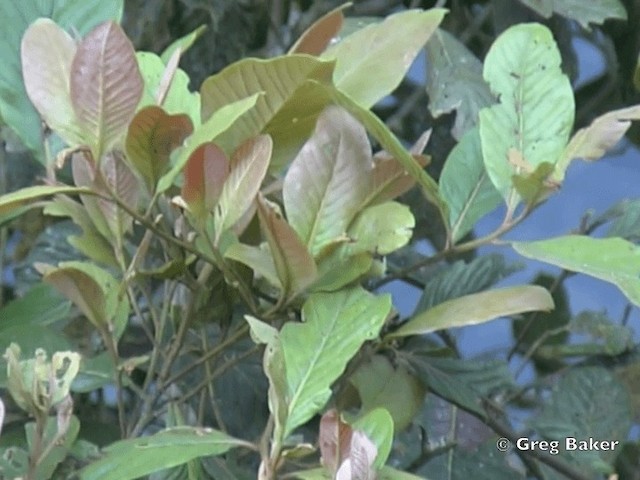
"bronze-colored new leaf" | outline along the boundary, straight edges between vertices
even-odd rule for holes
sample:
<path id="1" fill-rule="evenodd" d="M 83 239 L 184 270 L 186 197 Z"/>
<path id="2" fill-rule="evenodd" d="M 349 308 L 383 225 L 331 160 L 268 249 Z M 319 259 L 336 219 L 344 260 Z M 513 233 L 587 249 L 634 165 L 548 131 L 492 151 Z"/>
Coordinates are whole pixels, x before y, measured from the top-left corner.
<path id="1" fill-rule="evenodd" d="M 82 129 L 79 125 L 70 98 L 70 87 L 69 83 L 72 62 L 76 51 L 76 46 L 72 38 L 51 19 L 40 18 L 28 28 L 23 37 L 21 47 L 21 57 L 24 82 L 26 91 L 30 99 L 47 125 L 56 132 L 70 145 L 78 145 L 83 143 L 82 136 Z"/>
<path id="2" fill-rule="evenodd" d="M 343 10 L 351 5 L 351 3 L 346 3 L 332 10 L 317 20 L 309 27 L 305 31 L 290 49 L 288 53 L 303 53 L 311 55 L 319 55 L 325 50 L 332 40 L 338 33 L 342 27 L 344 19 Z"/>
<path id="3" fill-rule="evenodd" d="M 282 217 L 275 209 L 271 207 L 259 193 L 258 200 L 258 216 L 273 257 L 276 269 L 282 288 L 282 297 L 287 300 L 292 298 L 310 285 L 316 279 L 317 271 L 313 258 L 295 231 Z"/>
<path id="4" fill-rule="evenodd" d="M 126 149 L 129 161 L 133 167 L 143 178 L 150 192 L 154 192 L 158 180 L 168 170 L 170 154 L 173 150 L 182 144 L 185 139 L 193 132 L 193 125 L 187 114 L 168 115 L 162 108 L 155 106 L 149 106 L 139 111 L 132 120 L 129 126 L 126 139 Z"/>
<path id="5" fill-rule="evenodd" d="M 133 46 L 119 25 L 114 22 L 106 22 L 93 29 L 80 43 L 72 63 L 70 83 L 71 100 L 78 119 L 83 129 L 84 137 L 97 161 L 122 135 L 133 116 L 142 94 L 143 82 L 137 63 Z"/>
<path id="6" fill-rule="evenodd" d="M 321 455 L 321 462 L 329 471 L 333 477 L 344 459 L 348 456 L 351 444 L 351 440 L 353 432 L 351 426 L 343 422 L 339 414 L 335 409 L 331 409 L 324 414 L 320 420 L 319 433 L 319 444 Z"/>
<path id="7" fill-rule="evenodd" d="M 273 143 L 269 135 L 260 135 L 245 141 L 231 156 L 230 173 L 223 187 L 215 212 L 214 218 L 216 234 L 217 241 L 223 232 L 233 226 L 244 214 L 250 207 L 254 200 L 265 177 L 271 156 Z"/>
<path id="8" fill-rule="evenodd" d="M 112 151 L 105 156 L 101 165 L 101 174 L 100 180 L 96 185 L 97 191 L 101 190 L 101 184 L 103 181 L 106 185 L 105 193 L 113 192 L 118 199 L 131 208 L 135 210 L 139 195 L 139 187 L 137 179 L 129 167 L 124 161 L 122 154 L 117 151 Z M 110 227 L 116 236 L 120 236 L 131 228 L 132 222 L 132 218 L 120 207 L 113 201 L 100 198 L 98 204 Z"/>
<path id="9" fill-rule="evenodd" d="M 222 149 L 212 142 L 207 142 L 196 149 L 191 155 L 184 169 L 184 181 L 181 192 L 181 196 L 195 216 L 202 216 L 206 212 L 211 211 L 217 203 L 229 173 L 229 161 Z"/>

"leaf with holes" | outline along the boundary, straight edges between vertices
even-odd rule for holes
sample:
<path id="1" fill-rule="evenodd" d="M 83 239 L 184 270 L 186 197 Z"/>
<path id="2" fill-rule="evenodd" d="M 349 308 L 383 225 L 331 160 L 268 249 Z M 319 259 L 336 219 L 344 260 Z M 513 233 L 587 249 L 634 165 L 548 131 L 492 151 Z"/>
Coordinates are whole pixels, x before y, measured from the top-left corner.
<path id="1" fill-rule="evenodd" d="M 185 139 L 193 132 L 193 126 L 188 116 L 183 114 L 169 115 L 162 108 L 155 106 L 149 106 L 138 111 L 129 125 L 125 143 L 128 160 L 137 173 L 143 178 L 149 192 L 153 193 L 158 181 L 167 171 L 171 152 L 181 145 Z"/>
<path id="2" fill-rule="evenodd" d="M 539 24 L 520 24 L 510 28 L 500 35 L 488 52 L 484 66 L 484 77 L 489 84 L 493 93 L 499 96 L 499 103 L 480 112 L 480 139 L 485 166 L 491 181 L 510 206 L 515 206 L 519 199 L 512 186 L 512 175 L 522 173 L 522 168 L 511 164 L 508 158 L 510 149 L 516 149 L 534 170 L 542 162 L 556 163 L 560 157 L 568 139 L 574 120 L 574 99 L 570 81 L 560 68 L 561 58 L 558 48 L 549 29 Z"/>
<path id="3" fill-rule="evenodd" d="M 79 122 L 83 129 L 83 137 L 90 147 L 96 161 L 118 141 L 132 118 L 142 94 L 143 84 L 132 45 L 119 25 L 113 22 L 106 22 L 96 28 L 80 42 L 71 67 L 70 90 L 72 103 Z"/>
<path id="4" fill-rule="evenodd" d="M 233 153 L 230 163 L 230 172 L 223 186 L 218 203 L 215 209 L 214 220 L 216 240 L 216 244 L 222 233 L 231 227 L 242 217 L 252 204 L 258 192 L 267 170 L 271 156 L 273 142 L 268 135 L 260 135 L 246 141 Z"/>

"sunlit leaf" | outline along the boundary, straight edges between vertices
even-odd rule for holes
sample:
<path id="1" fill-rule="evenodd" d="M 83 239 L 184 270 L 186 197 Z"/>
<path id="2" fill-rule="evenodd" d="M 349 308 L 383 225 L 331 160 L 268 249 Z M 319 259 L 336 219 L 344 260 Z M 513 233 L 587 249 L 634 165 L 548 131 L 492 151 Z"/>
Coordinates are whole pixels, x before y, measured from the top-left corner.
<path id="1" fill-rule="evenodd" d="M 313 285 L 313 291 L 333 291 L 343 287 L 352 283 L 370 270 L 373 261 L 371 253 L 365 252 L 355 255 L 350 255 L 348 251 L 348 244 L 343 244 L 334 249 L 320 260 L 318 264 L 318 279 Z"/>
<path id="2" fill-rule="evenodd" d="M 264 233 L 269 245 L 282 290 L 282 298 L 289 300 L 312 284 L 317 275 L 317 269 L 313 258 L 294 230 L 282 217 L 263 197 L 258 196 L 258 216 Z"/>
<path id="3" fill-rule="evenodd" d="M 307 55 L 296 54 L 266 60 L 244 59 L 231 65 L 203 82 L 201 89 L 202 111 L 202 118 L 205 122 L 213 113 L 226 105 L 256 94 L 261 94 L 256 103 L 256 108 L 241 117 L 235 127 L 220 137 L 217 141 L 225 151 L 235 148 L 243 141 L 262 132 L 271 133 L 265 129 L 285 103 L 309 78 L 329 83 L 334 66 L 333 62 L 324 61 Z M 303 106 L 305 111 L 308 106 Z"/>
<path id="4" fill-rule="evenodd" d="M 66 31 L 74 31 L 82 35 L 101 22 L 110 19 L 119 21 L 123 11 L 123 0 L 96 0 L 60 2 L 56 0 L 25 0 L 17 2 L 0 2 L 0 15 L 3 20 L 3 34 L 0 43 L 0 56 L 3 60 L 3 68 L 0 77 L 0 117 L 13 129 L 28 148 L 35 153 L 36 157 L 43 164 L 45 160 L 42 139 L 42 131 L 40 118 L 27 96 L 23 80 L 20 53 L 20 47 L 23 35 L 29 26 L 39 18 L 43 17 L 50 18 Z M 40 65 L 42 70 L 52 68 L 52 56 Z M 57 82 L 57 78 L 50 78 L 50 82 Z"/>
<path id="5" fill-rule="evenodd" d="M 633 304 L 640 306 L 640 247 L 620 238 L 592 238 L 587 236 L 569 235 L 546 240 L 530 242 L 513 242 L 512 246 L 517 252 L 526 257 L 552 264 L 568 270 L 583 273 L 616 284 Z"/>
<path id="6" fill-rule="evenodd" d="M 315 55 L 319 55 L 325 50 L 332 40 L 338 33 L 342 27 L 344 19 L 343 10 L 351 5 L 351 3 L 345 3 L 324 15 L 307 28 L 290 49 L 288 53 L 293 53 Z"/>
<path id="7" fill-rule="evenodd" d="M 79 475 L 81 480 L 130 480 L 188 462 L 193 459 L 201 457 L 222 454 L 235 447 L 245 446 L 246 442 L 233 438 L 222 432 L 208 428 L 194 427 L 174 427 L 146 437 L 123 440 L 113 443 L 104 449 L 104 456 L 81 470 Z"/>
<path id="8" fill-rule="evenodd" d="M 165 112 L 172 115 L 185 114 L 189 116 L 193 125 L 197 127 L 201 123 L 200 112 L 200 96 L 198 92 L 191 92 L 189 88 L 190 78 L 184 71 L 178 68 L 174 74 L 161 106 Z M 146 106 L 157 105 L 157 101 L 166 69 L 166 65 L 158 55 L 150 52 L 136 52 L 136 58 L 144 83 L 143 95 L 138 106 L 139 109 Z"/>
<path id="9" fill-rule="evenodd" d="M 428 41 L 426 47 L 429 64 L 427 72 L 427 93 L 429 97 L 429 110 L 435 118 L 455 110 L 456 118 L 452 133 L 455 138 L 460 141 L 464 134 L 478 124 L 478 114 L 481 109 L 492 104 L 494 100 L 487 84 L 482 77 L 482 63 L 467 48 L 462 42 L 445 30 L 438 29 Z"/>
<path id="10" fill-rule="evenodd" d="M 97 161 L 123 134 L 134 114 L 143 91 L 143 81 L 139 71 L 132 44 L 119 26 L 113 22 L 106 22 L 96 28 L 80 42 L 72 64 L 70 84 L 71 100 L 79 122 L 83 129 L 83 136 L 91 148 L 94 157 Z"/>
<path id="11" fill-rule="evenodd" d="M 525 204 L 533 206 L 542 202 L 559 189 L 560 184 L 550 178 L 554 170 L 554 165 L 548 162 L 542 162 L 532 171 L 525 170 L 521 173 L 514 174 L 512 178 L 513 187 Z"/>
<path id="12" fill-rule="evenodd" d="M 501 34 L 489 50 L 484 65 L 484 77 L 490 85 L 492 92 L 499 97 L 499 103 L 480 112 L 480 134 L 483 157 L 488 174 L 493 184 L 511 206 L 518 201 L 512 190 L 512 174 L 521 173 L 521 168 L 511 164 L 508 159 L 509 149 L 516 149 L 534 169 L 543 162 L 556 163 L 562 153 L 572 127 L 574 118 L 574 104 L 573 93 L 569 79 L 560 69 L 561 57 L 550 30 L 539 24 L 521 24 L 512 27 Z"/>
<path id="13" fill-rule="evenodd" d="M 584 28 L 588 30 L 590 24 L 596 24 L 601 25 L 609 18 L 627 20 L 627 14 L 623 3 L 619 0 L 600 0 L 596 2 L 585 2 L 581 0 L 520 0 L 520 2 L 526 5 L 544 17 L 549 18 L 554 12 L 567 18 L 576 21 Z"/>
<path id="14" fill-rule="evenodd" d="M 349 243 L 346 247 L 347 252 L 351 255 L 367 252 L 374 254 L 386 255 L 406 245 L 412 237 L 415 220 L 409 208 L 397 202 L 388 202 L 372 206 L 360 212 L 348 230 Z"/>
<path id="15" fill-rule="evenodd" d="M 620 141 L 630 127 L 632 120 L 640 120 L 640 105 L 634 106 L 612 111 L 598 117 L 588 126 L 577 131 L 568 143 L 556 165 L 556 169 L 553 176 L 555 180 L 562 182 L 565 172 L 572 160 L 580 158 L 586 161 L 594 161 L 599 159 Z"/>
<path id="16" fill-rule="evenodd" d="M 166 174 L 162 176 L 158 183 L 157 192 L 163 192 L 171 186 L 176 178 L 182 171 L 191 156 L 200 146 L 217 138 L 220 134 L 235 125 L 238 120 L 244 114 L 255 107 L 257 101 L 260 95 L 255 93 L 255 95 L 245 98 L 233 103 L 226 105 L 218 110 L 205 122 L 201 125 L 197 126 L 193 134 L 187 138 L 184 146 L 177 155 L 175 163 L 170 170 Z"/>
<path id="17" fill-rule="evenodd" d="M 337 60 L 333 77 L 334 83 L 339 89 L 365 108 L 369 108 L 397 87 L 419 52 L 440 23 L 447 12 L 443 9 L 432 9 L 427 11 L 411 10 L 390 15 L 382 22 L 370 25 L 350 35 L 331 47 L 323 54 L 323 58 Z"/>
<path id="18" fill-rule="evenodd" d="M 469 295 L 446 301 L 434 307 L 416 315 L 397 330 L 388 335 L 389 338 L 429 333 L 438 330 L 480 324 L 504 316 L 539 310 L 547 311 L 553 308 L 553 300 L 547 290 L 540 286 L 523 286 L 502 288 Z"/>
<path id="19" fill-rule="evenodd" d="M 325 246 L 344 236 L 349 225 L 367 196 L 370 182 L 369 178 L 372 167 L 370 148 L 364 128 L 342 109 L 335 107 L 328 107 L 319 118 L 313 135 L 307 142 L 289 168 L 284 180 L 283 191 L 284 203 L 288 221 L 315 257 Z"/>
<path id="20" fill-rule="evenodd" d="M 376 469 L 381 468 L 386 462 L 391 451 L 394 435 L 394 430 L 397 428 L 394 424 L 394 419 L 385 408 L 376 408 L 368 412 L 353 422 L 351 426 L 354 430 L 363 432 L 366 436 L 376 446 L 376 452 L 372 466 Z"/>
<path id="21" fill-rule="evenodd" d="M 68 143 L 74 145 L 83 144 L 82 129 L 77 121 L 70 97 L 70 88 L 69 83 L 73 58 L 76 52 L 76 45 L 72 37 L 50 19 L 42 18 L 31 25 L 24 34 L 21 46 L 21 57 L 25 88 L 29 98 L 40 114 L 47 125 L 64 139 Z"/>
<path id="22" fill-rule="evenodd" d="M 468 233 L 479 219 L 496 208 L 501 203 L 501 196 L 490 181 L 484 165 L 478 129 L 474 128 L 465 134 L 448 156 L 440 177 L 440 192 L 449 208 L 449 217 L 451 225 L 451 236 L 455 242 Z"/>
<path id="23" fill-rule="evenodd" d="M 128 160 L 136 171 L 144 180 L 149 191 L 154 193 L 156 184 L 169 167 L 169 159 L 171 152 L 182 144 L 186 137 L 193 133 L 193 126 L 188 116 L 183 114 L 169 115 L 162 108 L 155 106 L 150 106 L 138 111 L 129 125 L 125 143 Z"/>
<path id="24" fill-rule="evenodd" d="M 377 408 L 383 408 L 387 410 L 393 420 L 393 424 L 398 431 L 402 430 L 409 425 L 423 404 L 425 392 L 420 382 L 414 377 L 402 366 L 394 366 L 385 356 L 376 355 L 362 365 L 350 376 L 350 381 L 356 389 L 360 398 L 362 412 L 366 413 Z"/>
<path id="25" fill-rule="evenodd" d="M 288 394 L 288 409 L 286 425 L 282 434 L 286 437 L 298 426 L 306 422 L 325 405 L 331 394 L 331 386 L 344 370 L 349 361 L 365 341 L 376 337 L 391 307 L 390 297 L 375 297 L 358 287 L 339 291 L 332 293 L 319 293 L 311 295 L 302 308 L 303 323 L 287 322 L 280 332 L 287 378 Z"/>
<path id="26" fill-rule="evenodd" d="M 272 140 L 268 135 L 260 135 L 245 142 L 231 155 L 230 166 L 230 173 L 223 186 L 215 212 L 216 242 L 224 231 L 234 225 L 245 213 L 253 202 L 258 192 L 267 170 L 271 156 Z"/>

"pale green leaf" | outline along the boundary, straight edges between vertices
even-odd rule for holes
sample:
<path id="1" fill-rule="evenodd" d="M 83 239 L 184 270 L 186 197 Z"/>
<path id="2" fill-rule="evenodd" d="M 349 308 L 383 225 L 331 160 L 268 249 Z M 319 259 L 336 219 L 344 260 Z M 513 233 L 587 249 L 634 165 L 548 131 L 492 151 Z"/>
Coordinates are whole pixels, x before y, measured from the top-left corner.
<path id="1" fill-rule="evenodd" d="M 537 286 L 528 285 L 498 289 L 469 295 L 446 301 L 434 307 L 416 315 L 397 330 L 388 335 L 388 338 L 430 333 L 439 330 L 479 324 L 505 316 L 532 311 L 547 311 L 553 309 L 554 305 L 551 296 L 546 289 Z"/>
<path id="2" fill-rule="evenodd" d="M 337 60 L 333 77 L 334 83 L 339 89 L 365 108 L 369 108 L 397 87 L 415 58 L 442 20 L 447 10 L 443 9 L 432 9 L 427 11 L 411 10 L 393 14 L 380 23 L 367 26 L 343 39 L 324 53 L 323 58 Z"/>
<path id="3" fill-rule="evenodd" d="M 294 230 L 271 205 L 260 195 L 258 199 L 258 217 L 269 246 L 282 289 L 282 298 L 287 301 L 291 299 L 311 285 L 317 276 L 317 269 L 313 258 Z"/>
<path id="4" fill-rule="evenodd" d="M 483 157 L 487 171 L 492 182 L 511 206 L 517 200 L 512 189 L 512 175 L 521 173 L 521 168 L 509 162 L 509 151 L 515 149 L 533 169 L 543 162 L 556 163 L 565 146 L 574 121 L 574 104 L 573 93 L 569 79 L 560 69 L 561 57 L 550 30 L 541 24 L 520 24 L 510 28 L 501 34 L 489 50 L 484 65 L 484 76 L 495 95 L 499 97 L 499 103 L 480 112 L 480 134 Z"/>
<path id="5" fill-rule="evenodd" d="M 367 252 L 356 255 L 348 255 L 347 251 L 348 245 L 344 244 L 339 246 L 318 262 L 318 279 L 313 286 L 313 290 L 318 291 L 333 291 L 338 289 L 353 282 L 370 270 L 372 263 L 372 258 L 371 254 Z"/>
<path id="6" fill-rule="evenodd" d="M 23 188 L 7 194 L 0 196 L 0 214 L 5 215 L 13 210 L 20 208 L 25 204 L 48 196 L 60 194 L 68 194 L 91 193 L 88 189 L 70 186 L 33 186 Z"/>
<path id="7" fill-rule="evenodd" d="M 164 49 L 160 57 L 166 65 L 176 50 L 180 48 L 181 54 L 187 51 L 203 34 L 207 28 L 207 24 L 202 24 L 190 33 L 173 41 L 169 46 Z"/>
<path id="8" fill-rule="evenodd" d="M 449 218 L 451 226 L 451 235 L 454 242 L 459 240 L 471 230 L 479 219 L 496 208 L 500 203 L 502 198 L 491 182 L 487 174 L 483 160 L 480 138 L 478 129 L 474 128 L 466 133 L 450 153 L 444 165 L 440 178 L 440 192 L 449 209 Z"/>
<path id="9" fill-rule="evenodd" d="M 216 244 L 222 233 L 234 225 L 247 211 L 253 202 L 259 190 L 267 171 L 271 156 L 273 141 L 268 135 L 260 135 L 245 142 L 232 154 L 230 161 L 230 172 L 224 183 L 215 211 L 214 219 L 216 240 Z"/>
<path id="10" fill-rule="evenodd" d="M 549 18 L 554 12 L 569 19 L 577 21 L 582 27 L 589 30 L 589 24 L 596 24 L 601 25 L 608 19 L 614 19 L 627 20 L 627 14 L 623 3 L 619 0 L 600 0 L 594 1 L 572 0 L 520 0 L 520 2 L 526 5 L 544 17 Z"/>
<path id="11" fill-rule="evenodd" d="M 268 250 L 255 246 L 247 245 L 239 242 L 231 245 L 224 251 L 224 257 L 234 260 L 243 264 L 254 270 L 255 274 L 263 277 L 272 285 L 281 288 L 280 280 L 275 266 L 273 257 Z"/>
<path id="12" fill-rule="evenodd" d="M 598 117 L 588 126 L 577 131 L 570 140 L 557 163 L 553 178 L 560 183 L 564 178 L 566 170 L 572 161 L 579 158 L 588 161 L 598 160 L 620 141 L 630 127 L 632 120 L 640 120 L 640 104 L 629 107 L 612 111 Z"/>
<path id="13" fill-rule="evenodd" d="M 123 0 L 72 0 L 61 2 L 54 0 L 23 0 L 18 2 L 6 1 L 0 2 L 0 15 L 4 22 L 2 39 L 0 41 L 0 56 L 3 60 L 3 67 L 0 73 L 0 117 L 15 131 L 26 146 L 33 151 L 40 162 L 45 161 L 42 138 L 41 120 L 27 96 L 23 80 L 20 56 L 20 47 L 23 35 L 29 26 L 39 18 L 43 17 L 50 18 L 66 31 L 75 31 L 83 35 L 103 21 L 111 19 L 119 21 L 123 11 Z M 41 67 L 49 68 L 46 62 Z"/>
<path id="14" fill-rule="evenodd" d="M 81 480 L 131 480 L 155 472 L 183 464 L 195 458 L 222 454 L 235 447 L 248 445 L 244 441 L 233 438 L 222 432 L 208 428 L 192 427 L 173 427 L 147 437 L 129 439 L 116 442 L 106 447 L 104 456 L 81 470 L 79 475 Z"/>
<path id="15" fill-rule="evenodd" d="M 358 392 L 363 413 L 367 413 L 377 408 L 383 408 L 390 414 L 396 429 L 400 431 L 405 429 L 411 422 L 423 404 L 425 392 L 420 382 L 414 377 L 402 366 L 395 366 L 383 355 L 374 355 L 366 362 L 360 365 L 350 378 L 350 382 Z M 380 444 L 376 444 L 380 452 Z"/>
<path id="16" fill-rule="evenodd" d="M 189 91 L 189 77 L 182 69 L 177 69 L 161 106 L 170 115 L 185 114 L 189 116 L 193 125 L 196 126 L 201 124 L 200 109 L 200 93 Z M 166 66 L 159 56 L 150 52 L 136 52 L 136 58 L 144 83 L 142 98 L 138 106 L 138 110 L 146 106 L 155 105 L 158 92 Z"/>
<path id="17" fill-rule="evenodd" d="M 27 94 L 47 125 L 69 144 L 78 145 L 83 143 L 81 127 L 78 123 L 71 101 L 69 83 L 72 63 L 76 50 L 76 45 L 72 37 L 51 20 L 46 18 L 41 18 L 31 25 L 26 31 L 22 40 L 21 49 L 22 73 Z"/>
<path id="18" fill-rule="evenodd" d="M 288 408 L 286 426 L 282 435 L 286 437 L 298 426 L 303 424 L 322 409 L 331 396 L 331 385 L 341 375 L 347 364 L 366 340 L 372 340 L 377 336 L 391 308 L 391 302 L 388 296 L 376 297 L 359 287 L 332 292 L 312 294 L 305 303 L 302 310 L 304 323 L 287 322 L 281 331 L 280 338 L 284 354 L 288 391 Z"/>
<path id="19" fill-rule="evenodd" d="M 124 133 L 135 112 L 143 90 L 143 81 L 139 71 L 133 46 L 120 26 L 114 22 L 106 22 L 97 27 L 79 43 L 71 67 L 70 87 L 71 101 L 85 141 L 89 146 L 96 162 L 117 142 Z"/>
<path id="20" fill-rule="evenodd" d="M 304 83 L 308 79 L 315 79 L 325 83 L 330 80 L 334 64 L 306 55 L 297 54 L 265 60 L 253 59 L 244 59 L 229 66 L 219 73 L 205 80 L 201 88 L 202 118 L 205 122 L 214 112 L 227 105 L 258 93 L 264 94 L 257 100 L 256 108 L 241 117 L 235 127 L 220 137 L 217 142 L 226 151 L 236 148 L 241 142 L 262 132 L 267 126 L 286 102 Z M 306 104 L 302 110 L 307 109 Z"/>
<path id="21" fill-rule="evenodd" d="M 337 107 L 328 107 L 318 119 L 315 131 L 291 165 L 284 179 L 283 192 L 284 204 L 288 221 L 314 256 L 318 255 L 324 247 L 344 237 L 349 225 L 357 213 L 368 193 L 372 167 L 371 150 L 364 128 L 344 110 Z"/>
<path id="22" fill-rule="evenodd" d="M 555 265 L 565 269 L 586 274 L 614 284 L 625 294 L 630 301 L 636 305 L 640 306 L 640 248 L 632 243 L 620 238 L 592 238 L 587 236 L 569 235 L 546 240 L 531 242 L 512 242 L 513 248 L 523 256 Z"/>
<path id="23" fill-rule="evenodd" d="M 467 48 L 462 42 L 445 30 L 438 29 L 429 40 L 426 47 L 429 65 L 427 73 L 427 93 L 429 97 L 429 109 L 434 118 L 456 110 L 456 119 L 452 131 L 453 137 L 460 140 L 467 131 L 477 125 L 479 111 L 483 108 L 493 104 L 494 100 L 487 84 L 482 77 L 482 63 Z"/>
<path id="24" fill-rule="evenodd" d="M 182 171 L 193 152 L 199 148 L 204 143 L 209 142 L 215 139 L 223 132 L 235 125 L 238 120 L 247 112 L 254 108 L 258 99 L 261 95 L 257 93 L 233 103 L 226 105 L 218 110 L 205 122 L 197 127 L 192 135 L 188 137 L 184 145 L 177 155 L 176 161 L 171 170 L 161 177 L 158 183 L 157 192 L 163 192 L 171 186 L 176 178 Z"/>
<path id="25" fill-rule="evenodd" d="M 360 212 L 348 230 L 349 243 L 345 246 L 349 256 L 367 252 L 378 255 L 386 255 L 404 246 L 410 241 L 415 224 L 415 220 L 409 208 L 396 202 L 388 202 L 372 206 Z"/>
<path id="26" fill-rule="evenodd" d="M 399 428 L 394 425 L 394 420 L 390 413 L 384 408 L 377 408 L 367 412 L 365 415 L 359 418 L 351 424 L 354 431 L 361 431 L 365 433 L 367 438 L 376 446 L 377 452 L 373 467 L 377 469 L 381 468 L 385 463 L 389 456 L 393 442 L 394 432 L 394 428 Z"/>

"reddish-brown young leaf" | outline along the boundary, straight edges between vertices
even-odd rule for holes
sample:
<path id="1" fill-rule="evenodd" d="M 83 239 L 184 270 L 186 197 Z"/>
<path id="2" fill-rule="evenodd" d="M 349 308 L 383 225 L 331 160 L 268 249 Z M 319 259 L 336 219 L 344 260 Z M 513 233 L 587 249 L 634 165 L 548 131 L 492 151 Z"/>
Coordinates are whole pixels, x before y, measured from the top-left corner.
<path id="1" fill-rule="evenodd" d="M 349 454 L 339 469 L 335 477 L 336 480 L 375 480 L 376 474 L 373 466 L 377 453 L 377 448 L 373 442 L 368 438 L 364 432 L 358 430 L 353 432 Z"/>
<path id="2" fill-rule="evenodd" d="M 76 51 L 76 46 L 72 38 L 50 19 L 40 18 L 28 28 L 23 37 L 21 47 L 21 59 L 25 88 L 29 98 L 36 108 L 47 125 L 58 133 L 68 144 L 74 146 L 83 144 L 81 129 L 77 121 L 71 102 L 69 81 L 72 62 Z"/>
<path id="3" fill-rule="evenodd" d="M 71 100 L 79 122 L 83 129 L 83 135 L 97 161 L 122 135 L 133 116 L 143 91 L 143 82 L 137 63 L 133 46 L 119 25 L 114 22 L 104 22 L 89 33 L 80 43 L 72 63 L 70 83 Z"/>
<path id="4" fill-rule="evenodd" d="M 320 420 L 319 433 L 319 444 L 321 455 L 321 463 L 330 471 L 332 478 L 336 474 L 343 460 L 348 457 L 351 445 L 351 440 L 353 432 L 352 428 L 341 420 L 339 414 L 335 409 L 331 409 L 324 414 Z"/>
<path id="5" fill-rule="evenodd" d="M 305 31 L 290 49 L 288 53 L 302 53 L 319 56 L 325 50 L 332 40 L 338 33 L 342 27 L 344 19 L 343 10 L 351 5 L 351 3 L 346 3 L 329 12 L 317 20 L 309 27 Z"/>
<path id="6" fill-rule="evenodd" d="M 229 161 L 222 149 L 212 142 L 207 142 L 196 149 L 191 155 L 184 169 L 184 181 L 181 192 L 182 199 L 188 204 L 193 214 L 198 217 L 213 209 L 217 203 L 229 173 Z"/>
<path id="7" fill-rule="evenodd" d="M 317 269 L 313 258 L 294 230 L 282 217 L 262 196 L 258 193 L 258 216 L 264 233 L 270 248 L 276 269 L 282 288 L 282 298 L 287 302 L 310 285 L 317 278 Z"/>
<path id="8" fill-rule="evenodd" d="M 95 182 L 95 187 L 98 191 L 103 190 L 109 197 L 109 192 L 113 192 L 121 202 L 135 210 L 139 195 L 139 185 L 137 179 L 129 167 L 124 161 L 123 155 L 117 151 L 112 151 L 106 154 L 101 165 L 101 171 L 102 175 L 98 182 Z M 120 236 L 131 228 L 132 222 L 132 218 L 120 207 L 115 202 L 100 198 L 98 201 L 98 205 L 111 229 L 115 235 Z M 102 182 L 106 183 L 106 188 L 100 186 Z"/>
<path id="9" fill-rule="evenodd" d="M 129 125 L 125 144 L 129 162 L 132 166 L 143 178 L 150 192 L 155 191 L 157 181 L 168 170 L 170 154 L 173 150 L 182 144 L 185 139 L 193 132 L 193 125 L 188 115 L 183 114 L 169 115 L 161 108 L 157 106 L 149 106 L 139 111 Z"/>

